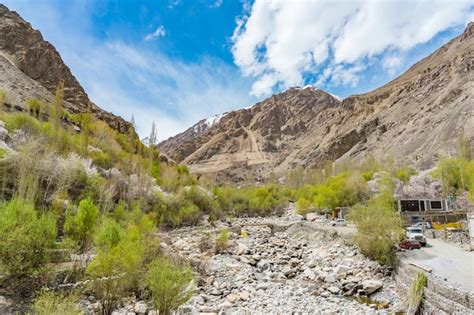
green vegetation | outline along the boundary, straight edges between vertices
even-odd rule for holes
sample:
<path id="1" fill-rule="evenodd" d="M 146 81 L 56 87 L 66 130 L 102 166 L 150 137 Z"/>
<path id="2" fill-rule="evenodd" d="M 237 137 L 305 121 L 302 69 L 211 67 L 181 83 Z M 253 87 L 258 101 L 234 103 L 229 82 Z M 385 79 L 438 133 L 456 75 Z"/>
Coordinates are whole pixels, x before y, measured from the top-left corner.
<path id="1" fill-rule="evenodd" d="M 91 244 L 93 238 L 93 234 L 96 229 L 99 216 L 99 211 L 90 198 L 80 201 L 77 211 L 73 212 L 72 211 L 67 214 L 66 219 L 64 226 L 65 231 L 68 236 L 77 243 L 82 252 L 84 250 Z"/>
<path id="2" fill-rule="evenodd" d="M 193 277 L 191 269 L 184 264 L 178 261 L 174 261 L 164 256 L 160 256 L 152 262 L 146 275 L 145 280 L 146 285 L 151 291 L 154 305 L 159 311 L 160 314 L 169 314 L 179 306 L 185 302 L 191 297 L 193 292 L 189 287 Z"/>
<path id="3" fill-rule="evenodd" d="M 256 186 L 215 186 L 208 181 L 203 189 L 203 180 L 198 181 L 186 166 L 162 162 L 156 146 L 156 130 L 153 126 L 148 147 L 141 143 L 132 128 L 121 134 L 89 112 L 70 114 L 63 107 L 64 87 L 60 84 L 50 105 L 35 99 L 27 100 L 27 110 L 22 113 L 0 112 L 0 117 L 9 132 L 21 130 L 22 138 L 14 143 L 15 153 L 0 152 L 0 173 L 3 202 L 0 206 L 0 272 L 25 279 L 38 276 L 40 271 L 48 273 L 44 281 L 55 278 L 55 268 L 68 268 L 74 279 L 89 280 L 91 286 L 81 293 L 92 294 L 101 301 L 104 314 L 110 314 L 123 298 L 134 295 L 143 297 L 150 296 L 161 313 L 168 314 L 191 296 L 193 275 L 189 266 L 181 261 L 167 257 L 160 250 L 157 230 L 197 224 L 206 217 L 211 222 L 228 217 L 263 216 L 282 212 L 290 201 L 296 201 L 297 212 L 302 215 L 314 210 L 324 214 L 338 207 L 352 207 L 349 218 L 359 227 L 355 241 L 364 254 L 385 264 L 394 264 L 394 246 L 403 234 L 400 218 L 393 208 L 391 177 L 406 182 L 416 173 L 415 169 L 405 164 L 397 165 L 391 161 L 380 163 L 370 157 L 358 165 L 346 161 L 342 163 L 326 162 L 321 168 L 312 170 L 296 169 L 287 175 L 287 185 L 263 184 Z M 447 194 L 458 194 L 468 190 L 474 201 L 474 167 L 471 150 L 465 139 L 460 142 L 460 157 L 442 159 L 433 175 L 443 180 Z M 77 314 L 76 297 L 43 291 L 36 300 L 33 309 L 36 314 Z M 51 254 L 63 251 L 67 254 L 89 251 L 97 256 L 86 266 L 58 267 Z M 231 234 L 228 229 L 223 229 L 216 235 L 204 234 L 199 245 L 202 252 L 213 249 L 218 253 L 228 249 Z M 386 186 L 377 196 L 370 196 L 367 182 L 373 179 L 377 172 L 376 180 Z M 0 103 L 7 97 L 0 92 Z M 386 178 L 379 178 L 381 173 L 387 173 Z"/>
<path id="4" fill-rule="evenodd" d="M 229 230 L 224 228 L 224 229 L 221 230 L 215 240 L 215 251 L 216 253 L 220 253 L 226 250 L 229 246 L 230 233 Z"/>
<path id="5" fill-rule="evenodd" d="M 124 233 L 116 233 L 119 229 L 111 222 L 105 223 L 110 226 L 103 228 L 102 233 L 101 241 L 102 246 L 98 248 L 98 255 L 89 265 L 85 272 L 93 279 L 92 290 L 97 298 L 101 300 L 105 313 L 110 314 L 114 309 L 122 297 L 126 296 L 129 291 L 137 290 L 139 286 L 139 281 L 144 274 L 146 265 L 156 252 L 149 234 L 155 224 L 148 217 L 141 214 L 137 214 L 134 221 L 131 217 L 130 224 Z M 103 235 L 108 233 L 108 237 Z M 110 233 L 111 229 L 115 232 Z"/>
<path id="6" fill-rule="evenodd" d="M 252 186 L 239 189 L 231 186 L 217 187 L 213 191 L 220 209 L 226 213 L 238 216 L 247 216 L 264 215 L 281 210 L 285 207 L 288 201 L 282 188 L 276 185 L 268 185 L 261 187 L 252 187 Z"/>
<path id="7" fill-rule="evenodd" d="M 384 180 L 384 187 L 379 194 L 373 197 L 365 204 L 357 204 L 350 210 L 349 219 L 357 226 L 357 233 L 355 237 L 355 243 L 366 256 L 387 265 L 393 265 L 396 259 L 395 252 L 395 246 L 403 237 L 404 233 L 400 216 L 394 209 L 393 189 L 391 179 L 387 176 Z"/>
<path id="8" fill-rule="evenodd" d="M 78 303 L 78 299 L 74 295 L 70 295 L 56 294 L 50 291 L 43 290 L 37 298 L 36 298 L 32 307 L 32 314 L 35 315 L 79 315 L 84 313 L 79 309 Z"/>
<path id="9" fill-rule="evenodd" d="M 9 202 L 3 203 L 0 207 L 0 263 L 2 268 L 12 275 L 28 275 L 42 268 L 47 261 L 48 255 L 48 251 L 54 247 L 54 242 L 56 238 L 56 220 L 49 214 L 38 214 L 33 205 L 20 199 L 14 199 Z"/>
<path id="10" fill-rule="evenodd" d="M 424 289 L 427 286 L 428 280 L 425 274 L 421 272 L 418 272 L 415 278 L 412 283 L 409 294 L 407 299 L 407 303 L 410 307 L 411 308 L 415 308 L 413 313 L 417 312 L 421 305 L 423 301 Z"/>
<path id="11" fill-rule="evenodd" d="M 8 95 L 7 91 L 3 90 L 0 90 L 0 105 L 2 105 L 6 103 L 7 101 Z"/>
<path id="12" fill-rule="evenodd" d="M 456 195 L 464 191 L 468 191 L 470 199 L 474 201 L 474 159 L 469 160 L 461 157 L 455 158 L 444 158 L 440 160 L 437 167 L 432 175 L 436 178 L 442 180 L 444 191 L 447 195 Z"/>
<path id="13" fill-rule="evenodd" d="M 311 205 L 311 201 L 305 197 L 303 196 L 302 196 L 297 200 L 296 205 L 297 214 L 304 215 L 309 211 Z"/>
<path id="14" fill-rule="evenodd" d="M 412 167 L 410 166 L 406 166 L 408 167 L 403 167 L 395 171 L 395 177 L 397 178 L 404 183 L 408 183 L 411 177 L 417 174 L 416 170 Z"/>
<path id="15" fill-rule="evenodd" d="M 292 195 L 295 200 L 297 200 L 297 209 L 300 214 L 305 214 L 312 205 L 320 212 L 326 212 L 338 207 L 347 206 L 351 206 L 361 201 L 365 200 L 368 196 L 368 190 L 366 182 L 363 176 L 357 171 L 345 171 L 337 175 L 329 177 L 319 184 L 308 184 L 292 191 Z"/>

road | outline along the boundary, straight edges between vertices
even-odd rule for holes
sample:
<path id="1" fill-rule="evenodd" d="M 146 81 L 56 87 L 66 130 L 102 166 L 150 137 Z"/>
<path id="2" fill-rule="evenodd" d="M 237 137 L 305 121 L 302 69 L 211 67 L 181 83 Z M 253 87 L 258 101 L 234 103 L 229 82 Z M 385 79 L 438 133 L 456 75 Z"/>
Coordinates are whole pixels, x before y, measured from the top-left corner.
<path id="1" fill-rule="evenodd" d="M 408 262 L 412 262 L 422 267 L 433 270 L 434 274 L 448 279 L 449 281 L 459 285 L 465 290 L 474 292 L 474 252 L 466 251 L 458 247 L 437 239 L 428 239 L 428 245 L 420 250 L 415 250 L 407 251 L 403 256 Z"/>
<path id="2" fill-rule="evenodd" d="M 417 250 L 407 251 L 401 255 L 401 259 L 413 263 L 426 269 L 430 269 L 434 275 L 448 280 L 450 284 L 454 284 L 465 290 L 474 292 L 474 251 L 470 252 L 451 244 L 438 239 L 430 239 L 429 237 L 427 246 Z M 357 231 L 355 227 L 351 225 L 340 227 L 333 227 L 328 224 L 315 224 L 320 229 L 331 231 L 337 231 L 342 237 L 351 238 Z"/>

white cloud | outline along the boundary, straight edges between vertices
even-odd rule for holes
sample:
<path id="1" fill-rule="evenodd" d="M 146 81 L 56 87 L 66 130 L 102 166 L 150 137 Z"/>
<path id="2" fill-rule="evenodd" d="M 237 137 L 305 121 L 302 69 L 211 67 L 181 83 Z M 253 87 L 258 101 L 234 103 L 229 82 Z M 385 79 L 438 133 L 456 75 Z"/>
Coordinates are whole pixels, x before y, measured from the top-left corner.
<path id="1" fill-rule="evenodd" d="M 341 2 L 337 1 L 256 0 L 249 11 L 237 20 L 237 26 L 232 37 L 234 62 L 241 68 L 243 74 L 257 79 L 252 88 L 251 94 L 259 96 L 270 94 L 275 86 L 283 88 L 303 84 L 305 73 L 321 73 L 316 82 L 350 85 L 357 84 L 360 72 L 366 68 L 361 64 L 382 56 L 388 52 L 390 57 L 382 58 L 384 68 L 393 73 L 402 61 L 400 55 L 419 44 L 427 42 L 438 33 L 451 27 L 465 24 L 472 15 L 474 0 L 397 1 L 358 0 Z"/>
<path id="2" fill-rule="evenodd" d="M 147 51 L 119 41 L 90 44 L 82 51 L 68 52 L 74 56 L 71 60 L 71 67 L 77 70 L 77 77 L 95 103 L 127 119 L 134 115 L 139 134 L 143 137 L 147 135 L 154 120 L 158 130 L 158 140 L 163 140 L 184 130 L 201 119 L 220 113 L 247 105 L 256 100 L 248 95 L 251 82 L 240 78 L 237 69 L 213 58 L 204 58 L 197 63 L 187 63 L 172 59 L 161 53 Z"/>
<path id="3" fill-rule="evenodd" d="M 221 7 L 222 3 L 223 5 L 223 0 L 216 0 L 210 5 L 208 6 L 211 8 L 217 8 Z"/>
<path id="4" fill-rule="evenodd" d="M 159 25 L 154 32 L 147 35 L 146 35 L 144 39 L 148 41 L 158 37 L 163 37 L 166 35 L 166 31 L 164 26 L 163 25 Z"/>
<path id="5" fill-rule="evenodd" d="M 41 11 L 25 2 L 12 1 L 6 4 L 18 11 L 36 28 L 40 29 L 47 40 L 51 41 L 93 102 L 102 108 L 129 120 L 134 115 L 138 131 L 142 138 L 148 136 L 153 120 L 158 128 L 158 140 L 163 140 L 184 130 L 199 120 L 207 117 L 254 103 L 256 99 L 248 95 L 252 80 L 242 78 L 237 67 L 227 64 L 223 60 L 207 57 L 193 63 L 173 59 L 142 42 L 128 43 L 118 40 L 93 39 L 88 17 L 93 8 L 86 6 L 65 13 L 51 3 L 41 3 Z M 58 27 L 73 19 L 79 27 L 69 29 Z M 180 1 L 170 1 L 178 6 Z M 45 11 L 50 19 L 44 19 Z"/>
<path id="6" fill-rule="evenodd" d="M 387 70 L 390 75 L 394 75 L 397 69 L 400 68 L 403 62 L 403 57 L 400 55 L 388 55 L 383 58 L 382 63 L 383 68 Z"/>

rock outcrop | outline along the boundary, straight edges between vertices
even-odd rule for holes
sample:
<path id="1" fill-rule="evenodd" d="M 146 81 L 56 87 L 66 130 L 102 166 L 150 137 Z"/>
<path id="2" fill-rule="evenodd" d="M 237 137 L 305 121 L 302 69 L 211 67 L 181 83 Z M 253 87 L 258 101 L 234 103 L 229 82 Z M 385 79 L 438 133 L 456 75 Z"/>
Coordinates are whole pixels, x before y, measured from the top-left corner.
<path id="1" fill-rule="evenodd" d="M 220 180 L 252 180 L 268 177 L 272 174 L 282 174 L 296 166 L 317 167 L 327 161 L 360 160 L 370 154 L 381 159 L 391 154 L 399 160 L 416 163 L 419 168 L 427 168 L 442 155 L 449 155 L 455 152 L 458 138 L 462 135 L 474 140 L 474 23 L 470 23 L 464 32 L 427 57 L 414 65 L 398 78 L 369 93 L 351 96 L 341 101 L 327 93 L 313 88 L 293 88 L 256 104 L 250 108 L 227 113 L 218 122 L 207 128 L 197 128 L 202 122 L 182 133 L 159 144 L 160 149 L 179 162 L 189 164 L 191 171 L 212 176 Z"/>
<path id="2" fill-rule="evenodd" d="M 52 44 L 44 40 L 40 32 L 33 29 L 31 25 L 20 17 L 16 12 L 11 11 L 5 6 L 0 3 L 0 89 L 6 90 L 12 98 L 13 105 L 24 106 L 25 100 L 29 98 L 37 98 L 49 102 L 59 83 L 64 81 L 64 96 L 66 109 L 72 113 L 83 112 L 90 108 L 91 112 L 99 119 L 103 120 L 120 132 L 125 132 L 132 126 L 122 118 L 103 110 L 90 101 L 86 93 Z"/>

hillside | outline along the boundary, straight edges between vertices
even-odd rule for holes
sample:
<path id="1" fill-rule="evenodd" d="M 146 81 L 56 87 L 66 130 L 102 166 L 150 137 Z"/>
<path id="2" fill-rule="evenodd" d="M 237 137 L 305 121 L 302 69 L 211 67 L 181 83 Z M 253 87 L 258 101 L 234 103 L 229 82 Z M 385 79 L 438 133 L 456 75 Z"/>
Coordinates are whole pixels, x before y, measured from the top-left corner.
<path id="1" fill-rule="evenodd" d="M 455 38 L 429 56 L 418 62 L 402 75 L 385 85 L 369 93 L 350 96 L 341 102 L 329 94 L 312 88 L 294 88 L 269 98 L 249 108 L 228 113 L 210 127 L 202 128 L 203 120 L 182 133 L 159 144 L 161 150 L 179 162 L 187 164 L 193 172 L 212 176 L 234 180 L 268 177 L 271 173 L 282 174 L 295 166 L 316 167 L 329 160 L 360 159 L 369 154 L 382 158 L 389 155 L 402 160 L 408 160 L 422 167 L 430 165 L 441 155 L 454 153 L 457 140 L 461 134 L 474 138 L 474 23 L 470 23 L 462 35 Z"/>
<path id="2" fill-rule="evenodd" d="M 18 109 L 22 109 L 27 99 L 33 98 L 48 102 L 53 98 L 54 92 L 60 81 L 64 81 L 64 97 L 66 109 L 71 113 L 85 112 L 88 106 L 95 117 L 106 122 L 114 129 L 120 132 L 125 132 L 130 128 L 131 124 L 119 117 L 100 108 L 91 101 L 83 88 L 71 72 L 69 68 L 63 61 L 60 55 L 52 44 L 44 40 L 39 30 L 34 30 L 30 24 L 24 20 L 15 12 L 10 11 L 6 6 L 0 4 L 0 89 L 8 92 L 9 98 L 8 102 Z"/>

